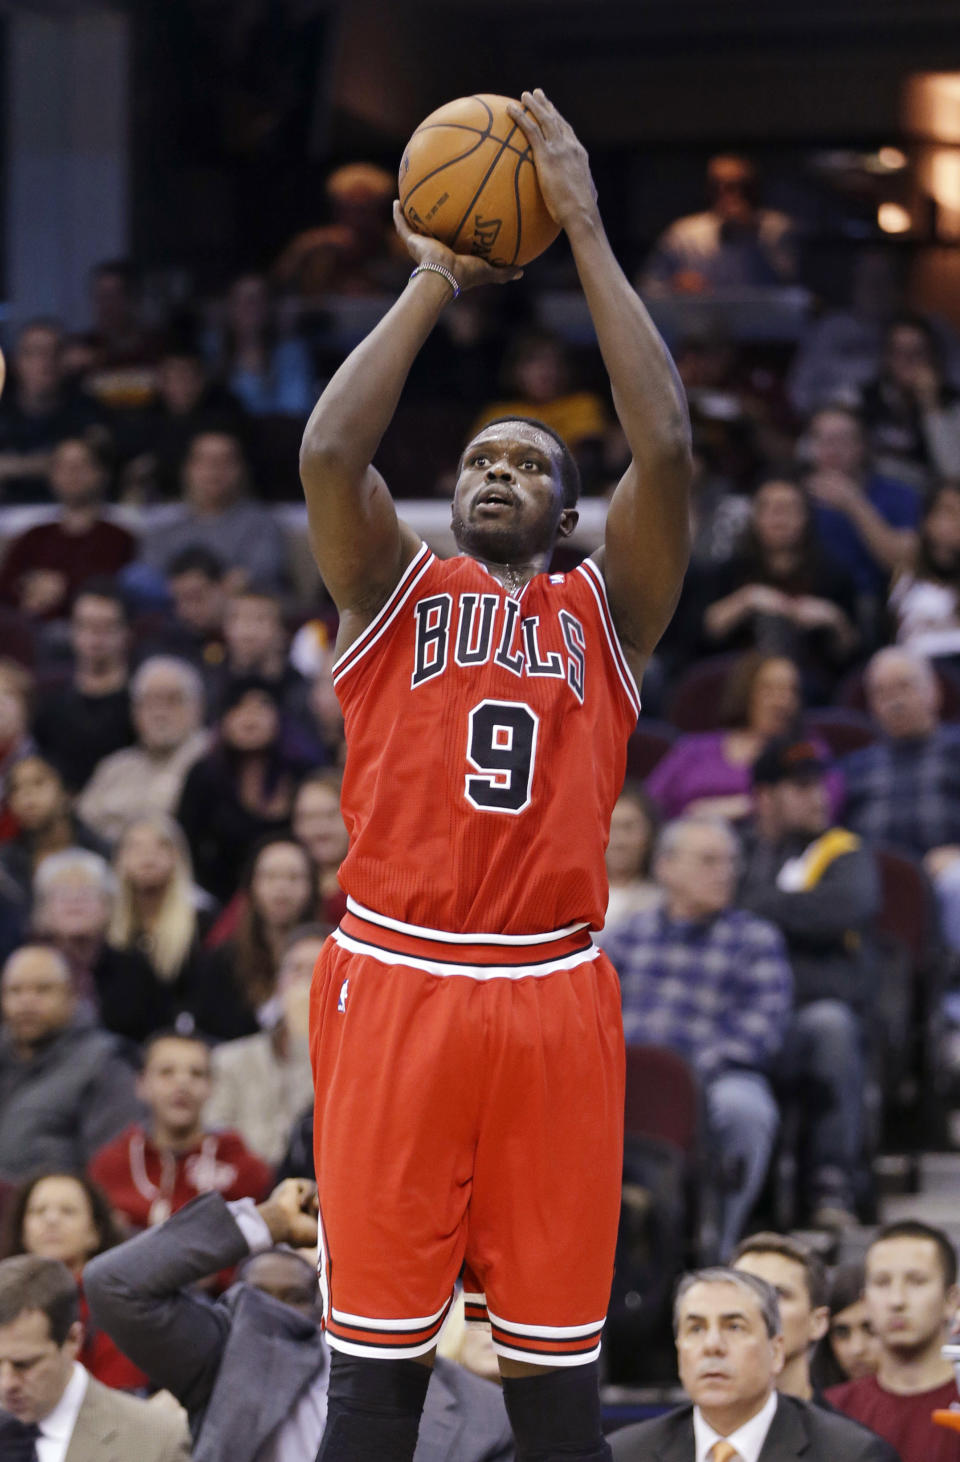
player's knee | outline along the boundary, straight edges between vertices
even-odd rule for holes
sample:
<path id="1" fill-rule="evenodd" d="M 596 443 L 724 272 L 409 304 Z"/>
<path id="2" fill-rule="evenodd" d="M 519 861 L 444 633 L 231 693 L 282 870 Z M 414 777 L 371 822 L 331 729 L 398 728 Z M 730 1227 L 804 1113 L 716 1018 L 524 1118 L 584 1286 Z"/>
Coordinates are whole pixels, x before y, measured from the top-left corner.
<path id="1" fill-rule="evenodd" d="M 362 1359 L 334 1351 L 331 1361 L 326 1428 L 317 1462 L 366 1462 L 373 1457 L 382 1462 L 408 1462 L 414 1456 L 420 1419 L 431 1374 L 430 1367 L 415 1360 Z"/>
<path id="2" fill-rule="evenodd" d="M 601 1430 L 597 1363 L 558 1369 L 537 1375 L 503 1377 L 503 1389 L 505 1402 L 517 1445 L 517 1462 L 574 1462 L 608 1462 L 611 1454 Z"/>

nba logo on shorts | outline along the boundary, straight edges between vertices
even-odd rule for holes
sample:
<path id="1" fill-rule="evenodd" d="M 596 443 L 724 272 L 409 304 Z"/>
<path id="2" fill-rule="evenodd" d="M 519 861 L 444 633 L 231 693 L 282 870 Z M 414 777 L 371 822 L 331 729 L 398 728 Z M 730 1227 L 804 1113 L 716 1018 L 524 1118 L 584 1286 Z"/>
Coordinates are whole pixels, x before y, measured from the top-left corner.
<path id="1" fill-rule="evenodd" d="M 343 981 L 340 991 L 338 1002 L 338 1013 L 345 1013 L 346 1009 L 346 1003 L 348 995 L 349 977 Z"/>

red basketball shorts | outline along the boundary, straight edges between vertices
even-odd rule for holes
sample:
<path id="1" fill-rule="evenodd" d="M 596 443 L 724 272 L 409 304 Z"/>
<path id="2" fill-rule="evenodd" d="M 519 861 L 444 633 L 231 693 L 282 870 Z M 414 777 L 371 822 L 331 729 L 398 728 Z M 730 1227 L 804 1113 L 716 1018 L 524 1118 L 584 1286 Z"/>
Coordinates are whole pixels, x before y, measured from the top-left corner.
<path id="1" fill-rule="evenodd" d="M 327 942 L 317 965 L 311 1000 L 311 1050 L 316 1088 L 314 1143 L 320 1203 L 320 1273 L 327 1337 L 332 1347 L 355 1355 L 399 1358 L 421 1356 L 435 1345 L 462 1270 L 468 1323 L 489 1323 L 498 1354 L 539 1365 L 578 1365 L 596 1358 L 610 1293 L 621 1194 L 624 1062 L 619 983 L 613 968 L 582 928 L 518 941 L 492 936 L 441 935 L 385 920 L 351 904 L 351 911 Z"/>

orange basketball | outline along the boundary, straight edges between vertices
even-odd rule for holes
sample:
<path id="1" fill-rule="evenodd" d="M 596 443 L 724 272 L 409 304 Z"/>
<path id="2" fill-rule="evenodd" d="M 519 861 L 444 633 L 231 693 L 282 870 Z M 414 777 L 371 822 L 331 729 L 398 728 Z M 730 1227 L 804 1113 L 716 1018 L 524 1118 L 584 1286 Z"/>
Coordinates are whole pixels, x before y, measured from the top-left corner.
<path id="1" fill-rule="evenodd" d="M 529 143 L 521 128 L 511 120 L 505 108 L 511 99 L 489 93 L 456 99 L 430 114 L 414 132 L 403 153 L 399 173 L 399 200 L 408 225 L 419 233 L 436 238 L 458 253 L 478 255 L 498 266 L 525 265 L 552 244 L 559 231 L 542 198 Z"/>

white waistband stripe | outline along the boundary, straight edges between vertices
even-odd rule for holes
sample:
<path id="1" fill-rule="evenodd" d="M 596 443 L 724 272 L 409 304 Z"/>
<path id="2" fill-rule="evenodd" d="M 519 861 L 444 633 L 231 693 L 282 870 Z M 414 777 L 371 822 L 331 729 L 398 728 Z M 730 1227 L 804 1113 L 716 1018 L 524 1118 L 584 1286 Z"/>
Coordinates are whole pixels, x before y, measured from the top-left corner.
<path id="1" fill-rule="evenodd" d="M 406 935 L 452 944 L 519 946 L 546 944 L 567 936 L 587 927 L 587 921 L 576 922 L 559 929 L 543 933 L 523 935 L 480 933 L 454 933 L 411 924 L 371 911 L 348 895 L 347 907 L 350 912 L 367 921 Z"/>
<path id="2" fill-rule="evenodd" d="M 479 981 L 498 979 L 521 979 L 529 977 L 541 977 L 597 959 L 600 952 L 597 946 L 575 953 L 561 956 L 553 960 L 524 965 L 494 966 L 457 965 L 386 950 L 355 940 L 338 928 L 331 936 L 338 945 L 351 952 L 368 956 L 384 964 L 411 967 L 433 974 L 445 976 L 459 976 Z"/>

